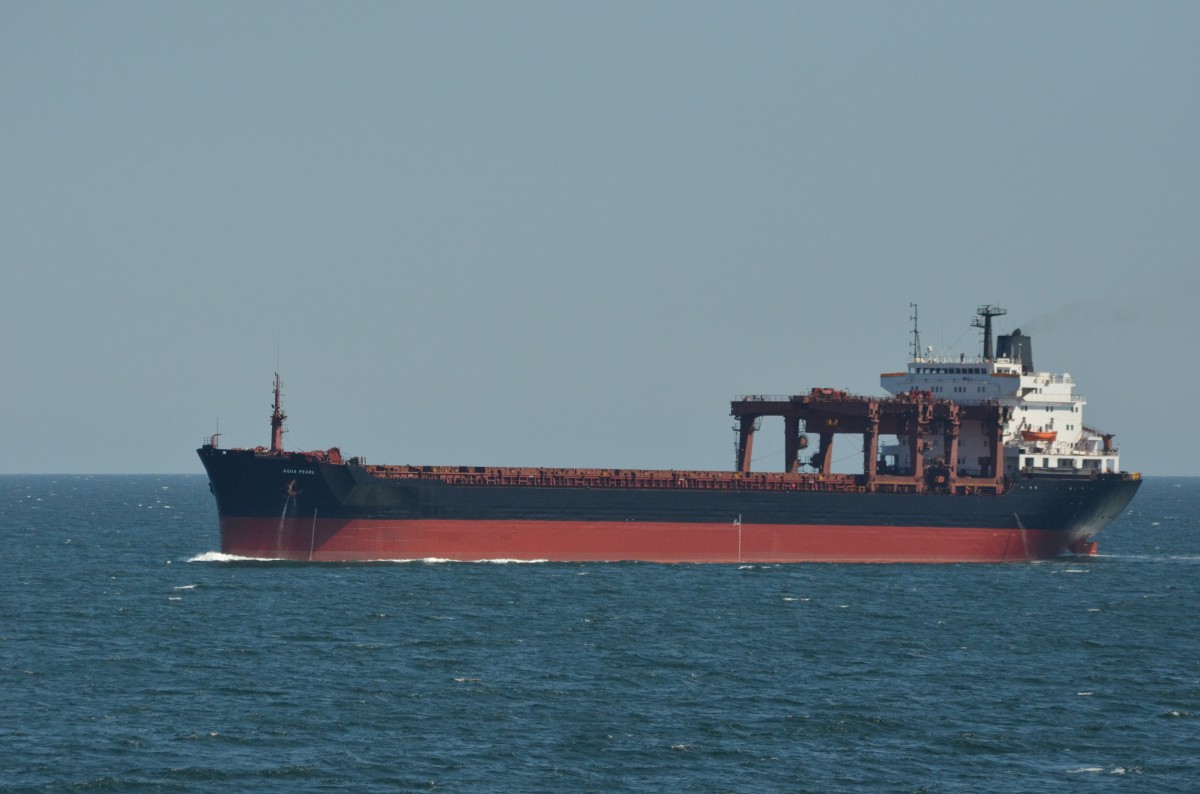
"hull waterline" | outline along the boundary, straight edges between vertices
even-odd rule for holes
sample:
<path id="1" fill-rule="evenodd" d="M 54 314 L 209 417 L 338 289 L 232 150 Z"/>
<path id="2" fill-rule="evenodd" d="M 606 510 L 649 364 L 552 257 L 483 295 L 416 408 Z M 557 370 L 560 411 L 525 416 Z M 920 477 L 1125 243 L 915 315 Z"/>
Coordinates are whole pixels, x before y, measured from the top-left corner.
<path id="1" fill-rule="evenodd" d="M 1053 559 L 1068 553 L 1073 542 L 1070 533 L 1030 529 L 996 530 L 957 527 L 822 525 L 718 525 L 702 523 L 623 523 L 511 520 L 486 522 L 423 520 L 316 519 L 312 520 L 226 517 L 220 520 L 222 553 L 246 557 L 321 562 L 439 559 L 466 561 L 501 560 L 568 562 L 744 563 L 851 562 L 889 563 L 1012 562 Z"/>

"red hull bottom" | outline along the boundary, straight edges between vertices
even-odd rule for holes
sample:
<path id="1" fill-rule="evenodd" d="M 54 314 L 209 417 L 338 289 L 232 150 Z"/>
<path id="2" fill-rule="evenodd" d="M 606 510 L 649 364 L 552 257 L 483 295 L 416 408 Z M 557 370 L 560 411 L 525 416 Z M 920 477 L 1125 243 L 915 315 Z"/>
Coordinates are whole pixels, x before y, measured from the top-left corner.
<path id="1" fill-rule="evenodd" d="M 1040 530 L 922 527 L 814 525 L 744 525 L 730 524 L 497 520 L 481 522 L 429 520 L 315 520 L 221 517 L 221 551 L 231 555 L 321 562 L 434 559 L 469 561 L 492 560 L 538 560 L 568 562 L 638 561 L 668 563 L 913 562 L 924 563 L 1025 561 L 1055 558 L 1069 551 L 1072 543 L 1083 540 L 1062 532 Z"/>

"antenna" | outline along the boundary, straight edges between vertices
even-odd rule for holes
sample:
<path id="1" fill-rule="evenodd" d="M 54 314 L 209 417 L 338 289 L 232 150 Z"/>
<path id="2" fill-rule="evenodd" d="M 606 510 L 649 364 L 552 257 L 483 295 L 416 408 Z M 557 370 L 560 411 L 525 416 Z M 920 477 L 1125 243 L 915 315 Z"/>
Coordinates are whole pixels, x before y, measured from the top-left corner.
<path id="1" fill-rule="evenodd" d="M 918 322 L 918 304 L 910 302 L 910 307 L 912 311 L 910 318 L 912 322 L 912 338 L 911 347 L 912 361 L 920 361 L 921 351 Z"/>
<path id="2" fill-rule="evenodd" d="M 992 317 L 1006 315 L 1006 310 L 992 305 L 984 305 L 977 308 L 977 316 L 971 323 L 972 327 L 982 328 L 984 332 L 983 345 L 983 358 L 990 361 L 993 357 L 992 352 Z"/>

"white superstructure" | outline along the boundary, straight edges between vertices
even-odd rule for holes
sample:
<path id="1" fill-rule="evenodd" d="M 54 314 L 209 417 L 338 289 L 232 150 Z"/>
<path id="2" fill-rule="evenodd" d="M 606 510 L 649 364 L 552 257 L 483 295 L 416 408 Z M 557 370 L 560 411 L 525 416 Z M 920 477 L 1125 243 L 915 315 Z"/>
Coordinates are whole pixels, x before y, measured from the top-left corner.
<path id="1" fill-rule="evenodd" d="M 1071 375 L 1033 371 L 1030 337 L 1023 336 L 1019 329 L 999 337 L 994 357 L 991 348 L 991 317 L 1005 312 L 987 305 L 979 309 L 978 327 L 984 328 L 984 352 L 979 358 L 960 356 L 954 358 L 920 355 L 918 343 L 914 342 L 914 357 L 905 372 L 881 374 L 881 386 L 895 395 L 920 390 L 963 404 L 989 402 L 1009 408 L 1003 431 L 1005 473 L 1011 476 L 1024 469 L 1104 473 L 1120 472 L 1118 453 L 1111 436 L 1085 426 L 1083 417 L 1084 397 L 1075 394 Z M 979 420 L 964 420 L 960 433 L 956 469 L 961 474 L 980 475 L 992 461 L 991 436 Z M 911 468 L 908 439 L 899 436 L 895 445 L 882 447 L 880 452 L 901 469 Z M 945 459 L 942 439 L 935 438 L 924 454 L 928 460 Z"/>

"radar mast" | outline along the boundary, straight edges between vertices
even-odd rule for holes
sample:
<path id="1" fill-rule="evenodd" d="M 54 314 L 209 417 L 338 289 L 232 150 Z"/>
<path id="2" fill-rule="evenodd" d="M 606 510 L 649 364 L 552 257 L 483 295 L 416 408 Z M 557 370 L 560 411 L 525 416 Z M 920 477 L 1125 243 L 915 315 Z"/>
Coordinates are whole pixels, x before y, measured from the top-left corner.
<path id="1" fill-rule="evenodd" d="M 989 305 L 984 305 L 977 308 L 977 316 L 972 322 L 971 327 L 982 328 L 984 332 L 983 339 L 983 358 L 990 361 L 993 357 L 992 350 L 992 318 L 1007 314 L 1006 310 L 997 306 Z"/>
<path id="2" fill-rule="evenodd" d="M 912 334 L 911 349 L 912 361 L 919 361 L 921 356 L 921 349 L 918 322 L 918 305 L 915 303 L 910 303 L 912 314 L 910 318 L 912 322 Z"/>

